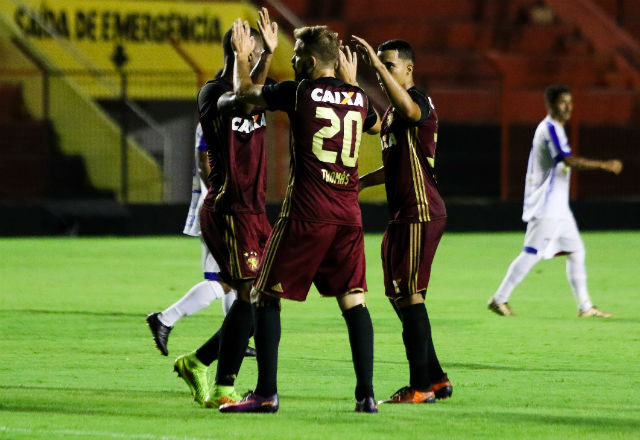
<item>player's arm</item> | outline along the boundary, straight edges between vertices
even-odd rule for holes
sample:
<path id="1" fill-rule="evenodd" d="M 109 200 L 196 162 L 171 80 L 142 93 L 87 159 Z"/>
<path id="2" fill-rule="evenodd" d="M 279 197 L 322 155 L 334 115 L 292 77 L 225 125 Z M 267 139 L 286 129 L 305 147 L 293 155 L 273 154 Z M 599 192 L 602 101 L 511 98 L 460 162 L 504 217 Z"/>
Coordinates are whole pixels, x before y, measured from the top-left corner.
<path id="1" fill-rule="evenodd" d="M 360 191 L 365 188 L 378 185 L 383 184 L 385 180 L 385 171 L 384 166 L 372 172 L 366 174 L 360 177 L 358 185 L 359 192 Z"/>
<path id="2" fill-rule="evenodd" d="M 375 124 L 366 131 L 366 133 L 374 135 L 380 133 L 381 129 L 382 122 L 376 109 L 372 106 L 373 110 L 375 113 L 377 118 Z"/>
<path id="3" fill-rule="evenodd" d="M 259 18 L 257 21 L 258 28 L 263 40 L 264 45 L 264 49 L 260 56 L 260 59 L 251 72 L 251 78 L 254 84 L 265 84 L 270 65 L 273 57 L 273 54 L 278 44 L 278 26 L 276 22 L 271 22 L 268 11 L 264 6 L 259 12 Z"/>
<path id="4" fill-rule="evenodd" d="M 357 77 L 357 54 L 354 50 L 353 53 L 348 46 L 341 46 L 341 50 L 339 52 L 338 67 L 336 71 L 336 77 L 346 83 L 353 85 L 358 86 Z M 375 115 L 375 123 L 365 131 L 369 134 L 379 134 L 381 127 L 381 120 L 375 108 L 370 103 L 372 111 Z"/>
<path id="5" fill-rule="evenodd" d="M 357 42 L 356 48 L 361 54 L 366 62 L 374 68 L 380 81 L 384 87 L 384 90 L 391 104 L 396 110 L 402 118 L 414 122 L 418 122 L 422 117 L 422 111 L 420 107 L 411 97 L 405 88 L 400 85 L 390 74 L 387 67 L 381 61 L 378 57 L 375 51 L 366 40 L 353 35 L 353 39 Z"/>
<path id="6" fill-rule="evenodd" d="M 218 111 L 222 114 L 227 116 L 232 115 L 246 114 L 250 112 L 251 106 L 244 103 L 239 100 L 233 92 L 226 92 L 221 95 L 217 102 Z"/>
<path id="7" fill-rule="evenodd" d="M 208 154 L 206 151 L 202 151 L 198 150 L 198 169 L 199 175 L 201 179 L 204 183 L 207 188 L 209 188 L 208 174 L 209 176 L 211 169 L 208 160 Z"/>
<path id="8" fill-rule="evenodd" d="M 234 91 L 236 99 L 246 104 L 250 104 L 267 106 L 262 94 L 263 85 L 254 83 L 250 73 L 248 58 L 256 43 L 250 35 L 250 28 L 248 22 L 237 19 L 233 25 L 231 41 L 235 56 L 235 61 L 233 79 Z"/>
<path id="9" fill-rule="evenodd" d="M 621 161 L 616 159 L 610 160 L 595 160 L 573 155 L 568 155 L 562 159 L 567 166 L 580 170 L 603 170 L 618 175 L 622 171 L 623 165 Z"/>

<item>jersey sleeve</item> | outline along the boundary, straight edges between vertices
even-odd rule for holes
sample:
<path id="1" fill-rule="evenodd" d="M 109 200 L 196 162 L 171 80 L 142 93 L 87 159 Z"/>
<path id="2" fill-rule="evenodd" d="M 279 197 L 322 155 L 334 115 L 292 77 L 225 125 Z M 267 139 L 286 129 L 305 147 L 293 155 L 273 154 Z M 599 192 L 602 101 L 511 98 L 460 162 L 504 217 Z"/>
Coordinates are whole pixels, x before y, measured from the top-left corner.
<path id="1" fill-rule="evenodd" d="M 551 122 L 547 122 L 547 127 L 549 135 L 550 140 L 549 144 L 551 153 L 555 161 L 556 162 L 560 162 L 566 157 L 571 155 L 571 149 L 569 145 L 566 136 L 567 135 L 559 136 L 555 126 Z"/>
<path id="2" fill-rule="evenodd" d="M 422 124 L 429 116 L 431 111 L 432 105 L 430 100 L 425 95 L 415 88 L 411 88 L 408 92 L 411 98 L 419 107 L 421 111 L 421 116 L 419 120 L 411 123 L 413 125 L 417 126 Z"/>
<path id="3" fill-rule="evenodd" d="M 368 101 L 368 106 L 367 115 L 364 122 L 363 127 L 363 132 L 365 132 L 375 125 L 378 119 L 378 116 L 373 105 L 370 100 L 369 98 Z"/>
<path id="4" fill-rule="evenodd" d="M 206 142 L 205 141 L 202 132 L 202 128 L 200 123 L 199 122 L 196 129 L 195 142 L 195 147 L 197 151 L 206 152 L 207 150 Z"/>
<path id="5" fill-rule="evenodd" d="M 198 105 L 198 109 L 201 121 L 211 119 L 218 113 L 217 103 L 219 98 L 226 92 L 228 91 L 223 85 L 214 83 L 206 83 L 201 89 L 198 95 L 197 101 Z"/>
<path id="6" fill-rule="evenodd" d="M 267 109 L 273 111 L 279 110 L 284 112 L 291 113 L 295 111 L 296 95 L 298 83 L 294 81 L 286 81 L 278 83 L 264 85 L 262 89 L 262 95 L 267 105 Z"/>

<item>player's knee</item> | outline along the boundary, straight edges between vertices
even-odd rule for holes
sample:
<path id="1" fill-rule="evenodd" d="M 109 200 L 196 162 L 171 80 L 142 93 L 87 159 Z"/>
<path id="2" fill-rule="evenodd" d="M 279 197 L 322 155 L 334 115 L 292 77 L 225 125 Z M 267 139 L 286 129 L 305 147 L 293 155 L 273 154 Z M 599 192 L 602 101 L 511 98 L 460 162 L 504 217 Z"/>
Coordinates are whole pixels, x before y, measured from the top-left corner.
<path id="1" fill-rule="evenodd" d="M 395 304 L 398 308 L 402 308 L 407 307 L 411 305 L 417 304 L 424 303 L 424 293 L 416 293 L 412 294 L 401 295 L 394 300 Z"/>
<path id="2" fill-rule="evenodd" d="M 267 294 L 254 288 L 251 291 L 250 298 L 251 302 L 256 308 L 269 307 L 275 307 L 280 309 L 280 299 Z"/>
<path id="3" fill-rule="evenodd" d="M 366 306 L 366 301 L 364 292 L 357 292 L 355 293 L 350 293 L 337 298 L 338 303 L 340 308 L 343 312 L 348 310 L 354 307 L 361 305 Z"/>

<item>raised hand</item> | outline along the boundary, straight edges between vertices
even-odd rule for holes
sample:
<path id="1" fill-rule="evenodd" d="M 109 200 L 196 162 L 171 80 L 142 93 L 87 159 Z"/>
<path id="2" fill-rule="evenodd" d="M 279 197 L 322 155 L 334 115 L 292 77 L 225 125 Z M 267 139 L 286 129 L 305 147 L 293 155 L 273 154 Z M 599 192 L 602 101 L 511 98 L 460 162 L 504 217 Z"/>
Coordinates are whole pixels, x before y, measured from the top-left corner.
<path id="1" fill-rule="evenodd" d="M 233 23 L 231 41 L 232 47 L 238 58 L 248 58 L 249 55 L 253 50 L 255 46 L 255 40 L 251 35 L 249 23 L 239 18 Z"/>
<path id="2" fill-rule="evenodd" d="M 278 45 L 278 24 L 275 22 L 271 22 L 270 19 L 269 14 L 267 9 L 263 7 L 259 12 L 259 18 L 257 21 L 257 25 L 263 39 L 265 48 L 268 52 L 273 53 Z"/>
<path id="3" fill-rule="evenodd" d="M 616 159 L 612 160 L 610 160 L 606 161 L 605 169 L 608 171 L 613 173 L 617 175 L 622 171 L 623 165 L 621 161 Z"/>
<path id="4" fill-rule="evenodd" d="M 356 44 L 355 50 L 361 55 L 363 59 L 368 65 L 373 66 L 379 61 L 376 52 L 368 42 L 362 38 L 354 35 L 352 37 Z"/>
<path id="5" fill-rule="evenodd" d="M 336 72 L 336 76 L 347 84 L 357 85 L 357 67 L 358 61 L 356 52 L 351 50 L 348 46 L 342 46 L 341 44 L 338 54 L 338 67 Z"/>

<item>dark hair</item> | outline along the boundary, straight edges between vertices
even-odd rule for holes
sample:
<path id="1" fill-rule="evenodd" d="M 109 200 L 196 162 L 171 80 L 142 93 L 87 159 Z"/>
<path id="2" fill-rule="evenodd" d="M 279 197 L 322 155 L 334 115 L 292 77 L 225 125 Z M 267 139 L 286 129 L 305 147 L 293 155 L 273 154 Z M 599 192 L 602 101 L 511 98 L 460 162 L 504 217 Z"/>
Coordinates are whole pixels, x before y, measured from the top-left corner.
<path id="1" fill-rule="evenodd" d="M 223 52 L 225 59 L 233 59 L 233 49 L 231 43 L 232 27 L 224 35 L 222 40 Z M 252 37 L 253 36 L 257 44 L 263 44 L 261 35 L 257 29 L 251 28 L 250 32 Z"/>
<path id="2" fill-rule="evenodd" d="M 395 50 L 398 52 L 398 56 L 403 59 L 408 60 L 415 64 L 415 55 L 412 46 L 405 40 L 396 39 L 394 40 L 389 40 L 379 45 L 377 51 L 379 52 L 389 50 Z"/>
<path id="3" fill-rule="evenodd" d="M 545 91 L 545 100 L 548 105 L 553 107 L 556 103 L 560 95 L 571 92 L 569 86 L 555 84 L 547 87 Z"/>
<path id="4" fill-rule="evenodd" d="M 337 61 L 339 48 L 338 34 L 330 29 L 326 26 L 311 26 L 294 29 L 294 35 L 295 39 L 300 40 L 302 44 L 299 46 L 301 54 L 315 57 L 323 64 L 333 64 Z"/>

